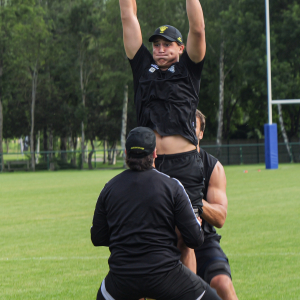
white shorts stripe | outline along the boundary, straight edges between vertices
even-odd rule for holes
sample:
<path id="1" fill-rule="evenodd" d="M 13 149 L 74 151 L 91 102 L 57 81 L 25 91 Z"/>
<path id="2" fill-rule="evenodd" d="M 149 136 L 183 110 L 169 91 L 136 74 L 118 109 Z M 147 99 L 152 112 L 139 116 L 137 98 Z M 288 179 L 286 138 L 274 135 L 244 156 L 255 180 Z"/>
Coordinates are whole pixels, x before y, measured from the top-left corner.
<path id="1" fill-rule="evenodd" d="M 203 295 L 204 297 L 205 291 L 196 299 L 197 300 L 198 300 L 202 299 Z"/>
<path id="2" fill-rule="evenodd" d="M 101 285 L 101 292 L 105 299 L 108 300 L 115 300 L 107 291 L 105 285 L 105 279 L 104 279 Z"/>

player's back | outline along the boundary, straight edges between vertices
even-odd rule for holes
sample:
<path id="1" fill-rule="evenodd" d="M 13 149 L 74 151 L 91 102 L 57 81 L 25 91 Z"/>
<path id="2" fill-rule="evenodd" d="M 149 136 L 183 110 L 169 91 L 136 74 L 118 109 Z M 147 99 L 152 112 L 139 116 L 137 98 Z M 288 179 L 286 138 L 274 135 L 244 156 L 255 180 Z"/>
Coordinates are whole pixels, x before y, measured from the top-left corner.
<path id="1" fill-rule="evenodd" d="M 178 239 L 174 230 L 175 226 L 174 210 L 179 184 L 176 180 L 170 178 L 154 169 L 141 172 L 126 170 L 111 180 L 105 187 L 101 193 L 104 200 L 103 202 L 105 207 L 110 234 L 110 239 L 109 244 L 111 255 L 109 262 L 111 271 L 121 273 L 124 271 L 127 274 L 141 274 L 144 269 L 146 274 L 160 270 L 172 269 L 177 265 L 180 258 L 180 253 L 176 245 Z M 130 270 L 127 269 L 130 264 Z"/>

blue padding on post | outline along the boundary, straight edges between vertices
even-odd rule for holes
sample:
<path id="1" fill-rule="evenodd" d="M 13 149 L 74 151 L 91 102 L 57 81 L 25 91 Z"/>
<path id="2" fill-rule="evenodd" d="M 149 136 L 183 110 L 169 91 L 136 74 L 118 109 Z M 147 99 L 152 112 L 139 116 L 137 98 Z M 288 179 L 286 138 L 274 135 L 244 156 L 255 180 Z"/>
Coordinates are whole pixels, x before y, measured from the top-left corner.
<path id="1" fill-rule="evenodd" d="M 276 123 L 274 124 L 266 124 L 264 125 L 265 145 L 265 159 L 266 169 L 278 169 L 278 146 L 277 129 L 277 125 Z"/>

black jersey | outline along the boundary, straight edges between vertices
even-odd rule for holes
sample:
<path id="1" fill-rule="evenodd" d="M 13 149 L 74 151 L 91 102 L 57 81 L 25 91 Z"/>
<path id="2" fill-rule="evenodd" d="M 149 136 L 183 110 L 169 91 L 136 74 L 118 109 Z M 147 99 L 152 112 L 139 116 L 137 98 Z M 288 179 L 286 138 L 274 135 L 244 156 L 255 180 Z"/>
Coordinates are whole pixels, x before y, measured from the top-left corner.
<path id="1" fill-rule="evenodd" d="M 203 162 L 204 170 L 204 181 L 203 196 L 204 200 L 207 200 L 207 192 L 210 179 L 212 173 L 216 164 L 217 164 L 218 161 L 219 160 L 201 148 L 200 149 L 200 156 Z M 215 228 L 213 226 L 203 219 L 202 222 L 202 226 L 204 230 L 205 238 L 213 238 L 211 237 L 219 238 L 219 236 L 216 232 Z"/>
<path id="2" fill-rule="evenodd" d="M 200 89 L 200 82 L 204 59 L 198 63 L 194 63 L 185 51 L 181 56 L 179 62 L 174 63 L 167 71 L 162 71 L 155 63 L 151 54 L 143 44 L 132 60 L 129 60 L 131 65 L 134 81 L 135 102 L 138 126 L 145 126 L 157 131 L 161 136 L 180 135 L 189 140 L 196 146 L 198 142 L 195 133 L 196 120 L 195 115 L 199 100 L 198 96 Z"/>
<path id="3" fill-rule="evenodd" d="M 96 205 L 91 233 L 92 242 L 97 246 L 109 246 L 111 254 L 108 262 L 111 272 L 121 275 L 137 275 L 156 274 L 172 270 L 179 264 L 180 252 L 177 247 L 177 236 L 175 232 L 175 225 L 179 229 L 187 246 L 191 248 L 195 248 L 201 245 L 204 239 L 204 234 L 198 221 L 195 216 L 189 199 L 183 187 L 179 181 L 171 178 L 153 168 L 149 170 L 140 172 L 129 170 L 122 172 L 107 183 L 101 192 Z"/>

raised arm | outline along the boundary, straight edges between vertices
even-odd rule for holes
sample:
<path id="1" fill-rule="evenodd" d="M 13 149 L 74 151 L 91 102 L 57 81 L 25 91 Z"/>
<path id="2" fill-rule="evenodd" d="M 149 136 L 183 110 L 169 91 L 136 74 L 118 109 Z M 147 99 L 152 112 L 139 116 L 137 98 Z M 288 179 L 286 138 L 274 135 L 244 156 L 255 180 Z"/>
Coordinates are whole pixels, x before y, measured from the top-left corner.
<path id="1" fill-rule="evenodd" d="M 212 225 L 218 227 L 216 228 L 221 228 L 224 224 L 226 219 L 228 202 L 226 194 L 226 178 L 224 169 L 220 162 L 217 163 L 211 175 L 207 192 L 207 201 L 203 200 L 203 212 L 200 218 L 202 218 Z"/>
<path id="2" fill-rule="evenodd" d="M 129 59 L 133 59 L 135 55 L 141 46 L 142 44 L 142 35 L 139 23 L 137 17 L 137 8 L 135 0 L 119 0 L 121 13 L 121 17 L 123 28 L 123 40 L 126 54 Z"/>
<path id="3" fill-rule="evenodd" d="M 186 8 L 189 21 L 189 31 L 187 41 L 186 50 L 191 60 L 196 63 L 202 61 L 205 55 L 206 51 L 205 30 L 205 26 L 203 13 L 201 5 L 199 0 L 186 0 Z"/>

